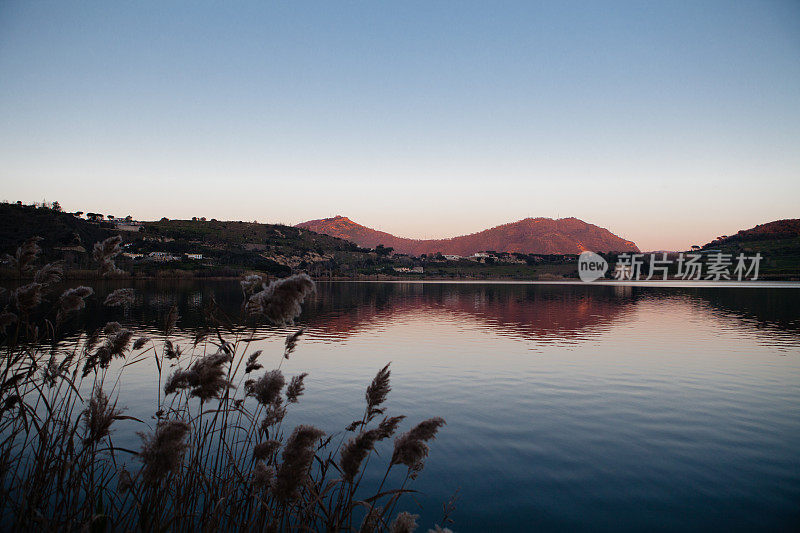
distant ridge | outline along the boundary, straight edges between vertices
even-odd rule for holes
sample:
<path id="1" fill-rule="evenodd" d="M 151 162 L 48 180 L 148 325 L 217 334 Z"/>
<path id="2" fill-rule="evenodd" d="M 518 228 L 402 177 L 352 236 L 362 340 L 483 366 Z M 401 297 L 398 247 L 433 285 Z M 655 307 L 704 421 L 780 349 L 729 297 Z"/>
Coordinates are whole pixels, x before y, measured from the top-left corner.
<path id="1" fill-rule="evenodd" d="M 788 239 L 795 239 L 800 238 L 800 219 L 782 219 L 758 225 L 752 228 L 738 231 L 737 234 L 729 236 L 721 236 L 704 246 L 703 248 L 718 246 L 721 244 L 727 244 L 740 243 L 754 241 L 760 241 Z"/>
<path id="2" fill-rule="evenodd" d="M 442 253 L 464 256 L 483 251 L 509 252 L 543 254 L 578 254 L 586 250 L 601 252 L 614 252 L 639 251 L 635 243 L 622 239 L 606 229 L 590 224 L 576 218 L 551 219 L 547 218 L 529 218 L 485 230 L 477 233 L 446 239 L 418 240 L 399 237 L 358 224 L 345 216 L 337 216 L 329 218 L 297 223 L 297 227 L 348 240 L 361 246 L 373 248 L 379 245 L 393 248 L 397 252 L 414 255 Z"/>

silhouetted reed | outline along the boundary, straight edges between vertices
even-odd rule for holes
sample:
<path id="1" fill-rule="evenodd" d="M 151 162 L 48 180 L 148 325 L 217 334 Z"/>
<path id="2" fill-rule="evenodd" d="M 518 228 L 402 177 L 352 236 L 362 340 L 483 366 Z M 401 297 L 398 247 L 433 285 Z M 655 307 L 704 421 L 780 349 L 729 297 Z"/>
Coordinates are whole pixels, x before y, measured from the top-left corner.
<path id="1" fill-rule="evenodd" d="M 107 296 L 104 302 L 104 305 L 112 307 L 125 306 L 131 306 L 135 301 L 133 289 L 127 288 L 122 288 L 114 291 Z"/>
<path id="2" fill-rule="evenodd" d="M 8 263 L 11 268 L 18 271 L 18 275 L 22 278 L 22 274 L 31 271 L 38 256 L 41 252 L 41 248 L 38 246 L 38 242 L 42 240 L 41 237 L 35 236 L 28 239 L 22 244 L 18 248 L 14 256 L 6 254 L 3 257 L 4 262 Z"/>
<path id="3" fill-rule="evenodd" d="M 295 318 L 301 314 L 301 306 L 305 298 L 315 290 L 314 283 L 308 275 L 303 273 L 276 280 L 267 285 L 260 291 L 253 294 L 249 297 L 246 308 L 250 314 L 263 317 L 275 324 L 281 325 L 292 324 Z M 290 343 L 287 338 L 287 348 Z"/>
<path id="4" fill-rule="evenodd" d="M 187 423 L 179 420 L 158 421 L 155 432 L 151 434 L 140 433 L 143 442 L 139 457 L 144 466 L 142 470 L 143 480 L 147 483 L 155 483 L 180 466 L 181 459 L 188 445 L 185 439 L 192 427 Z"/>
<path id="5" fill-rule="evenodd" d="M 121 236 L 112 236 L 101 242 L 95 244 L 93 250 L 93 258 L 99 265 L 99 273 L 105 276 L 122 273 L 116 266 L 114 259 L 122 250 L 121 246 L 122 240 Z"/>
<path id="6" fill-rule="evenodd" d="M 94 289 L 81 285 L 53 295 L 54 286 L 63 280 L 63 264 L 53 262 L 35 271 L 34 280 L 11 291 L 0 291 L 5 308 L 0 311 L 0 347 L 4 363 L 0 369 L 0 490 L 0 528 L 11 530 L 203 530 L 334 531 L 374 531 L 415 532 L 419 516 L 393 510 L 409 490 L 405 485 L 419 473 L 443 419 L 427 419 L 397 438 L 379 487 L 363 485 L 364 471 L 378 464 L 377 444 L 393 436 L 406 417 L 385 415 L 385 403 L 391 390 L 389 364 L 380 369 L 364 393 L 366 403 L 363 415 L 346 429 L 332 432 L 305 424 L 283 428 L 287 413 L 305 394 L 307 373 L 300 372 L 287 379 L 281 367 L 295 351 L 304 332 L 302 328 L 286 336 L 282 353 L 276 353 L 277 369 L 263 370 L 264 351 L 249 351 L 260 318 L 275 326 L 291 324 L 300 314 L 304 300 L 315 290 L 314 283 L 305 273 L 269 282 L 254 274 L 242 280 L 244 325 L 235 325 L 212 305 L 206 310 L 207 328 L 195 337 L 195 342 L 180 345 L 169 336 L 178 330 L 179 313 L 174 305 L 164 317 L 162 333 L 135 339 L 130 325 L 113 321 L 83 334 L 74 343 L 62 343 L 64 330 L 93 297 Z M 125 415 L 117 403 L 118 386 L 128 365 L 153 360 L 158 373 L 157 399 L 149 422 Z M 92 252 L 101 275 L 116 273 L 114 258 L 121 250 L 121 238 L 115 236 L 95 245 Z M 28 239 L 9 260 L 21 275 L 31 272 L 40 253 L 37 239 Z M 108 307 L 128 307 L 136 301 L 134 289 L 113 290 L 101 303 Z M 114 435 L 119 429 L 136 430 L 142 441 L 137 450 L 115 446 Z M 400 488 L 383 488 L 392 469 L 402 469 L 405 478 Z M 174 367 L 162 386 L 162 371 Z"/>
<path id="7" fill-rule="evenodd" d="M 390 533 L 411 533 L 415 531 L 418 526 L 416 521 L 419 517 L 419 515 L 411 514 L 407 512 L 400 512 L 395 519 L 390 525 Z"/>
<path id="8" fill-rule="evenodd" d="M 79 286 L 79 287 L 68 289 L 63 293 L 60 299 L 60 306 L 59 313 L 63 316 L 80 310 L 85 307 L 85 299 L 92 295 L 94 292 L 92 288 L 84 286 Z"/>
<path id="9" fill-rule="evenodd" d="M 177 369 L 168 379 L 164 388 L 165 394 L 172 394 L 184 389 L 189 389 L 189 396 L 200 398 L 201 402 L 206 402 L 213 398 L 218 398 L 231 385 L 226 378 L 227 373 L 225 365 L 232 361 L 232 357 L 226 353 L 220 351 L 204 356 L 198 360 L 187 370 Z"/>

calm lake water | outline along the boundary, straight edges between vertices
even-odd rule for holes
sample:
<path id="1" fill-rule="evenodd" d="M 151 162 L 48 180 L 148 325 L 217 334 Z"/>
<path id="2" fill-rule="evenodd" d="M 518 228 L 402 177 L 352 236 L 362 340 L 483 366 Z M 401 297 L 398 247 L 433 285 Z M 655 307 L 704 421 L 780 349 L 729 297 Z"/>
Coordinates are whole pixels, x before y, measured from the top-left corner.
<path id="1" fill-rule="evenodd" d="M 392 387 L 387 413 L 409 416 L 401 430 L 432 415 L 448 420 L 433 446 L 427 466 L 413 487 L 422 493 L 405 501 L 404 509 L 421 514 L 426 529 L 442 516 L 442 504 L 458 489 L 455 531 L 559 531 L 796 530 L 800 525 L 800 288 L 656 287 L 559 284 L 363 283 L 321 283 L 298 323 L 309 328 L 294 356 L 282 367 L 288 375 L 309 371 L 304 399 L 290 414 L 287 423 L 311 423 L 333 434 L 363 414 L 364 390 L 378 369 L 392 361 Z M 136 307 L 111 313 L 93 306 L 83 316 L 90 327 L 111 320 L 153 332 L 173 303 L 179 305 L 182 344 L 187 344 L 202 321 L 202 306 L 212 296 L 233 315 L 238 314 L 242 296 L 237 282 L 146 283 L 137 286 Z M 120 401 L 131 414 L 150 420 L 156 396 L 155 368 L 149 361 L 128 367 L 121 384 Z M 266 327 L 258 347 L 267 353 L 265 368 L 279 363 L 285 330 Z M 138 447 L 137 424 L 117 428 L 114 437 L 117 444 Z M 383 461 L 391 454 L 388 444 L 380 449 Z M 383 475 L 383 467 L 369 470 L 375 478 Z M 100 287 L 99 296 L 117 286 Z"/>

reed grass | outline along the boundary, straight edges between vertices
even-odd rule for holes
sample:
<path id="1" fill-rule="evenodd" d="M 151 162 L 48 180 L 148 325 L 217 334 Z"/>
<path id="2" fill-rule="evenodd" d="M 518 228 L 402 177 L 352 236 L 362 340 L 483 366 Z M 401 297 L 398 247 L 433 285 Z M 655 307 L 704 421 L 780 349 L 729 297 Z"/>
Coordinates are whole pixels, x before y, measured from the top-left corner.
<path id="1" fill-rule="evenodd" d="M 254 275 L 242 280 L 242 321 L 229 320 L 213 303 L 206 309 L 207 328 L 194 342 L 180 346 L 174 336 L 180 319 L 174 307 L 164 321 L 162 335 L 134 339 L 134 332 L 113 321 L 95 331 L 82 333 L 76 343 L 61 343 L 66 323 L 80 313 L 94 293 L 91 287 L 79 286 L 57 293 L 55 288 L 65 277 L 59 262 L 34 268 L 40 251 L 36 238 L 27 240 L 7 262 L 21 274 L 35 272 L 32 282 L 12 290 L 0 290 L 0 440 L 0 526 L 3 530 L 130 531 L 248 530 L 265 531 L 372 531 L 413 532 L 419 516 L 395 510 L 412 490 L 409 485 L 423 467 L 431 441 L 445 422 L 440 417 L 422 421 L 395 439 L 392 458 L 372 460 L 377 442 L 393 437 L 406 417 L 385 415 L 385 403 L 390 391 L 390 364 L 380 369 L 366 390 L 364 414 L 346 428 L 283 427 L 287 411 L 302 399 L 307 372 L 286 378 L 280 366 L 296 351 L 303 329 L 287 336 L 275 369 L 263 370 L 263 351 L 249 352 L 259 320 L 286 326 L 299 317 L 304 299 L 315 290 L 314 283 L 305 273 L 270 282 Z M 151 423 L 128 415 L 117 403 L 120 382 L 127 367 L 149 361 L 156 365 L 158 394 Z M 120 252 L 120 238 L 113 237 L 95 245 L 92 252 L 102 275 L 118 273 L 114 258 Z M 137 430 L 142 442 L 136 450 L 115 445 L 114 430 L 124 424 Z M 103 305 L 127 307 L 134 303 L 137 294 L 131 289 L 119 289 L 106 297 Z M 362 481 L 367 467 L 384 473 L 379 487 L 367 487 Z M 383 487 L 394 470 L 403 481 L 399 487 Z"/>

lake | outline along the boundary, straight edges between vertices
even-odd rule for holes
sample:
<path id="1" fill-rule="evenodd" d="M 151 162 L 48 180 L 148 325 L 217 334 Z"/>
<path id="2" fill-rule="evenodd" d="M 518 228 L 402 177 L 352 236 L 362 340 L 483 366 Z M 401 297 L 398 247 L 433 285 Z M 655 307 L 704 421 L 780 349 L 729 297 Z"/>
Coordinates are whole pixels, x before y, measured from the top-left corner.
<path id="1" fill-rule="evenodd" d="M 285 423 L 309 423 L 335 434 L 364 412 L 364 390 L 378 369 L 391 361 L 392 385 L 387 414 L 409 416 L 400 431 L 423 419 L 440 415 L 447 420 L 414 487 L 420 494 L 406 498 L 401 508 L 422 515 L 423 532 L 442 516 L 442 506 L 458 489 L 454 531 L 580 531 L 791 530 L 800 527 L 800 287 L 788 283 L 782 286 L 602 285 L 588 284 L 319 282 L 316 295 L 307 303 L 297 324 L 308 328 L 295 353 L 281 368 L 289 375 L 307 371 L 306 393 Z M 109 311 L 92 304 L 81 318 L 89 328 L 114 319 L 144 332 L 154 332 L 171 306 L 179 306 L 179 344 L 188 346 L 202 320 L 202 307 L 212 297 L 232 315 L 238 315 L 243 296 L 237 282 L 170 282 L 138 282 L 136 306 L 124 311 Z M 155 365 L 148 360 L 127 368 L 119 389 L 120 402 L 130 414 L 150 421 L 157 391 Z M 265 368 L 279 365 L 287 328 L 262 327 L 256 348 L 266 351 Z M 120 446 L 137 447 L 139 424 L 119 424 L 113 437 Z M 367 483 L 378 484 L 385 468 L 368 468 Z M 97 289 L 99 297 L 120 285 L 106 284 Z M 391 453 L 390 442 L 379 449 L 384 462 Z"/>

